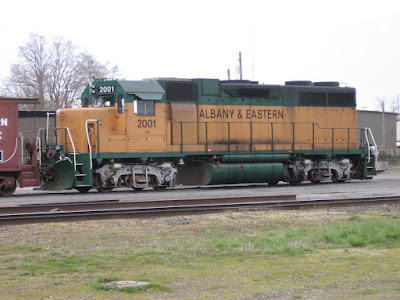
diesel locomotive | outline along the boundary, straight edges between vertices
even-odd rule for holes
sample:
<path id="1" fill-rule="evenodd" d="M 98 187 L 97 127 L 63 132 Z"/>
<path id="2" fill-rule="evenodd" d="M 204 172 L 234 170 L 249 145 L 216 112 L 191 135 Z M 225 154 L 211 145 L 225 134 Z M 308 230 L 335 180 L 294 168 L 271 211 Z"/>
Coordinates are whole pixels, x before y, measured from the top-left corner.
<path id="1" fill-rule="evenodd" d="M 296 185 L 304 181 L 316 183 L 324 181 L 342 182 L 352 179 L 366 179 L 376 175 L 375 164 L 378 151 L 371 132 L 369 128 L 357 128 L 356 93 L 354 88 L 340 86 L 338 82 L 289 81 L 282 85 L 269 85 L 251 81 L 222 81 L 215 79 L 193 79 L 159 78 L 136 81 L 97 79 L 87 86 L 82 95 L 80 108 L 59 109 L 56 113 L 54 140 L 49 140 L 47 129 L 41 129 L 38 135 L 38 158 L 43 189 L 56 190 L 71 189 L 86 192 L 93 188 L 104 193 L 118 187 L 140 189 L 151 187 L 158 190 L 177 185 L 195 185 L 249 183 L 267 183 L 274 186 L 281 181 Z"/>

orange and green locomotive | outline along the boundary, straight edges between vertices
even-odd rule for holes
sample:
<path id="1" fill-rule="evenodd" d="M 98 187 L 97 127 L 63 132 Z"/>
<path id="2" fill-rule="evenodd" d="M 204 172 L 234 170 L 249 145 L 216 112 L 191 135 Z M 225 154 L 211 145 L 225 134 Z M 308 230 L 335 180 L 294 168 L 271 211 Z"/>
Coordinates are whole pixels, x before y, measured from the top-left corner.
<path id="1" fill-rule="evenodd" d="M 114 188 L 121 187 L 140 189 L 151 187 L 157 190 L 180 184 L 187 185 L 250 183 L 266 183 L 274 185 L 281 181 L 296 184 L 306 181 L 317 183 L 328 180 L 338 182 L 354 179 L 367 179 L 376 174 L 375 165 L 377 150 L 369 128 L 357 128 L 356 93 L 354 88 L 342 87 L 336 82 L 291 81 L 281 85 L 267 85 L 252 81 L 222 81 L 215 79 L 189 79 L 161 78 L 137 81 L 98 79 L 89 84 L 81 96 L 81 108 L 59 109 L 56 114 L 56 125 L 54 142 L 47 142 L 45 129 L 41 130 L 39 152 L 43 189 L 75 189 L 84 192 L 94 188 L 100 191 L 109 191 Z"/>

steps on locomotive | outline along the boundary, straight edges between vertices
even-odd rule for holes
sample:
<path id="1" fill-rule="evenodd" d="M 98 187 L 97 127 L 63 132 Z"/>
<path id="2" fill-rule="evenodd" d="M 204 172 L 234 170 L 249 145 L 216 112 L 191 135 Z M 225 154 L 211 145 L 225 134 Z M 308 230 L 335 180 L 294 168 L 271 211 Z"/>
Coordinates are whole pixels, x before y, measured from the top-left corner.
<path id="1" fill-rule="evenodd" d="M 76 162 L 76 170 L 74 175 L 76 184 L 75 183 L 75 187 L 85 187 L 92 186 L 86 182 L 86 174 L 83 169 L 84 168 L 84 164 L 80 162 Z"/>
<path id="2" fill-rule="evenodd" d="M 76 168 L 75 177 L 77 181 L 83 181 L 86 176 L 86 174 L 84 173 L 82 173 L 83 163 L 76 163 Z"/>
<path id="3" fill-rule="evenodd" d="M 377 175 L 377 171 L 375 167 L 376 166 L 367 166 L 367 176 L 372 176 Z"/>

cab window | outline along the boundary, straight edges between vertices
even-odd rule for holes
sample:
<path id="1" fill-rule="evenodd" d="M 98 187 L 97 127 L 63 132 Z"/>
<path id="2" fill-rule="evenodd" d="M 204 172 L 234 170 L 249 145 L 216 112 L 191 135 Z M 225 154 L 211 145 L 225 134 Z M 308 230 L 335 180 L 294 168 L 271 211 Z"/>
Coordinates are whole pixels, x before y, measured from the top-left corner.
<path id="1" fill-rule="evenodd" d="M 102 95 L 104 96 L 100 96 L 94 97 L 92 99 L 92 107 L 101 107 L 103 104 L 104 106 L 105 107 L 113 107 L 115 106 L 115 102 L 114 95 Z"/>
<path id="2" fill-rule="evenodd" d="M 89 101 L 88 97 L 84 96 L 86 97 L 83 97 L 81 104 L 82 104 L 82 107 L 88 107 L 89 103 Z"/>
<path id="3" fill-rule="evenodd" d="M 140 115 L 154 115 L 155 113 L 155 101 L 153 100 L 135 100 L 134 103 L 134 113 Z"/>
<path id="4" fill-rule="evenodd" d="M 101 97 L 93 97 L 92 100 L 92 107 L 101 107 L 102 105 L 102 101 Z"/>

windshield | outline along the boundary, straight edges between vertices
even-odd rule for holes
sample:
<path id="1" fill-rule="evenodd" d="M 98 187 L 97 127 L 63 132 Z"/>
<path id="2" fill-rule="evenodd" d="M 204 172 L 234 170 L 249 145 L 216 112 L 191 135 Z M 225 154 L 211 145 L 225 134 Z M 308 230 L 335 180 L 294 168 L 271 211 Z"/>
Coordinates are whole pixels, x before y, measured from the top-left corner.
<path id="1" fill-rule="evenodd" d="M 104 95 L 102 96 L 93 97 L 92 100 L 92 107 L 101 107 L 103 104 L 104 106 L 105 107 L 113 107 L 115 104 L 114 95 Z"/>

